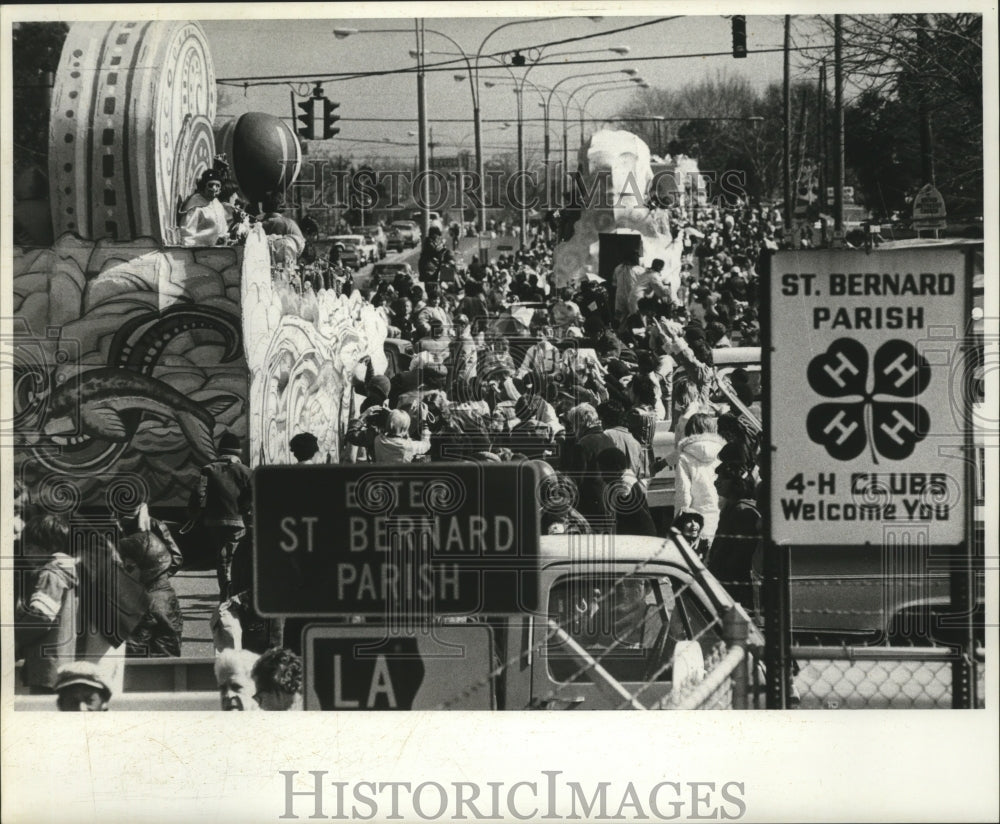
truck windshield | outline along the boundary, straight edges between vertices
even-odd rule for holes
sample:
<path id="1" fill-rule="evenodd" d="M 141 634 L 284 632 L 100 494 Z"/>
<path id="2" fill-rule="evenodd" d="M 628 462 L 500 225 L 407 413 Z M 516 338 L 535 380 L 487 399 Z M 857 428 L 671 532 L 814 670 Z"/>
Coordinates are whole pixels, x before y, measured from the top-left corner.
<path id="1" fill-rule="evenodd" d="M 671 659 L 678 640 L 698 640 L 707 656 L 721 639 L 719 623 L 685 583 L 670 576 L 633 575 L 616 578 L 595 575 L 565 577 L 554 583 L 549 592 L 548 616 L 556 622 L 616 679 L 623 682 L 672 680 Z M 581 662 L 555 639 L 550 639 L 547 649 L 549 675 L 556 681 L 570 681 L 580 677 Z"/>

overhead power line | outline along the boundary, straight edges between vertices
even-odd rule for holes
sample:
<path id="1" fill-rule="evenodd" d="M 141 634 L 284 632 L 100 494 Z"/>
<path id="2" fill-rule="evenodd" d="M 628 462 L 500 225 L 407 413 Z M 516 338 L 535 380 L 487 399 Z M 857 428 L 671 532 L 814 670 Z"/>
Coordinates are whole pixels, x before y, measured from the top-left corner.
<path id="1" fill-rule="evenodd" d="M 395 69 L 366 72 L 327 73 L 322 75 L 310 74 L 264 76 L 253 76 L 217 79 L 216 83 L 230 85 L 280 85 L 287 81 L 313 79 L 325 81 L 358 79 L 399 74 L 415 73 L 418 67 L 409 66 Z M 522 46 L 520 50 L 535 49 L 542 49 L 557 45 L 607 36 L 677 19 L 677 16 L 651 20 L 612 29 L 560 40 Z M 451 71 L 457 66 L 465 68 L 465 56 L 452 59 L 424 64 L 423 71 Z M 512 48 L 508 48 L 504 50 L 481 56 L 486 59 L 499 58 L 510 52 L 519 50 Z M 549 65 L 572 65 L 572 62 L 540 63 L 533 64 L 538 66 Z M 257 80 L 263 82 L 251 82 Z"/>
<path id="2" fill-rule="evenodd" d="M 290 82 L 335 82 L 385 76 L 413 74 L 417 72 L 417 67 L 406 67 L 397 69 L 360 73 L 302 74 L 275 76 L 263 76 L 217 79 L 217 84 L 245 88 L 260 86 L 284 85 Z M 547 62 L 543 60 L 533 64 L 535 67 L 589 65 L 597 64 L 606 65 L 641 62 L 707 58 L 712 57 L 731 57 L 731 51 L 727 51 L 688 53 L 669 55 L 634 56 L 616 58 L 597 58 Z M 429 64 L 424 68 L 424 73 L 453 72 L 457 67 L 465 68 L 464 60 L 460 58 L 456 61 L 449 61 L 445 63 Z M 748 55 L 766 54 L 784 51 L 782 47 L 749 50 Z M 798 51 L 825 49 L 829 48 L 821 45 L 799 47 Z"/>

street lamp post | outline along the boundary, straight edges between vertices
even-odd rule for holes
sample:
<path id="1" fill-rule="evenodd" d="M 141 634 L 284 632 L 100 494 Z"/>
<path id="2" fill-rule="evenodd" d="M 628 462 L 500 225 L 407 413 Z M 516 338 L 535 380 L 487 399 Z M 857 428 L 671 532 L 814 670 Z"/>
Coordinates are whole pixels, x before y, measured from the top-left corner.
<path id="1" fill-rule="evenodd" d="M 429 225 L 429 202 L 430 198 L 429 183 L 426 100 L 424 62 L 424 42 L 425 30 L 422 18 L 414 18 L 414 31 L 416 40 L 417 76 L 418 142 L 419 142 L 418 157 L 419 170 L 418 175 L 421 181 L 420 194 L 423 229 L 425 233 Z M 344 39 L 354 34 L 395 33 L 410 33 L 409 29 L 398 28 L 361 30 L 350 28 L 334 28 L 333 33 L 337 39 Z"/>
<path id="2" fill-rule="evenodd" d="M 486 202 L 484 161 L 482 141 L 481 111 L 479 92 L 479 69 L 486 43 L 499 31 L 518 25 L 541 22 L 549 22 L 577 18 L 570 16 L 556 16 L 558 17 L 524 19 L 511 21 L 500 25 L 491 30 L 480 43 L 474 59 L 450 36 L 438 30 L 423 28 L 422 20 L 418 28 L 418 37 L 417 50 L 420 54 L 419 67 L 423 65 L 423 37 L 427 32 L 447 39 L 461 54 L 469 71 L 470 90 L 472 98 L 477 162 L 478 184 L 480 192 L 480 232 L 486 232 Z M 356 33 L 397 33 L 410 31 L 405 29 L 379 29 L 361 30 L 349 28 L 337 28 L 332 31 L 339 40 Z M 604 18 L 597 16 L 588 16 L 589 21 L 597 22 Z M 418 71 L 418 87 L 422 72 Z M 626 47 L 615 47 L 619 50 Z"/>
<path id="3" fill-rule="evenodd" d="M 462 231 L 464 234 L 465 222 L 464 184 L 466 169 L 464 165 L 463 159 L 466 154 L 464 146 L 466 141 L 473 133 L 468 133 L 455 144 L 459 150 L 458 154 L 459 172 L 458 189 Z M 509 128 L 510 123 L 505 123 L 491 131 L 501 131 Z"/>
<path id="4" fill-rule="evenodd" d="M 518 180 L 520 243 L 522 249 L 526 243 L 527 231 L 527 206 L 525 157 L 523 131 L 524 116 L 523 103 L 523 88 L 526 83 L 537 91 L 539 87 L 527 80 L 527 71 L 520 81 L 512 73 L 511 81 L 516 98 L 517 130 Z M 488 88 L 500 82 L 486 80 L 484 83 Z"/>
<path id="5" fill-rule="evenodd" d="M 630 68 L 617 70 L 585 73 L 565 77 L 556 82 L 549 90 L 549 94 L 545 102 L 544 121 L 548 123 L 552 99 L 559 87 L 568 81 L 588 77 L 603 76 L 622 73 L 634 77 L 638 74 L 637 70 Z M 565 190 L 566 176 L 566 165 L 568 158 L 564 146 L 564 151 L 561 188 Z M 545 151 L 545 165 L 549 164 L 548 143 L 546 140 Z M 564 121 L 567 115 L 567 107 L 563 104 Z"/>
<path id="6" fill-rule="evenodd" d="M 649 85 L 640 76 L 634 75 L 627 81 L 610 80 L 606 81 L 597 81 L 583 84 L 573 90 L 562 104 L 563 110 L 563 129 L 562 133 L 563 147 L 563 176 L 568 176 L 568 115 L 570 107 L 576 94 L 585 88 L 602 87 L 590 94 L 587 99 L 587 103 L 596 93 L 619 90 L 632 87 L 630 83 L 639 88 L 649 89 Z M 583 139 L 583 132 L 581 127 L 581 142 Z M 585 109 L 586 103 L 581 109 Z"/>
<path id="7" fill-rule="evenodd" d="M 516 20 L 500 25 L 488 33 L 481 42 L 477 52 L 474 66 L 475 76 L 475 85 L 478 90 L 480 63 L 482 59 L 485 45 L 495 34 L 504 29 L 517 25 L 538 22 L 549 22 L 572 18 L 564 16 L 538 19 Z M 481 130 L 477 103 L 476 119 L 478 172 L 480 179 L 480 184 L 484 190 L 485 171 L 481 140 Z M 523 187 L 523 143 L 520 133 L 523 129 L 523 124 L 519 129 L 519 165 L 522 165 L 521 171 L 522 175 L 521 181 Z M 481 231 L 485 231 L 485 200 L 484 198 L 481 216 Z M 600 17 L 588 17 L 593 22 L 597 22 L 603 18 Z M 521 105 L 520 101 L 521 95 L 519 91 L 518 95 L 520 112 Z M 522 244 L 524 240 L 524 230 L 522 226 Z M 522 212 L 522 223 L 524 223 L 523 210 Z"/>

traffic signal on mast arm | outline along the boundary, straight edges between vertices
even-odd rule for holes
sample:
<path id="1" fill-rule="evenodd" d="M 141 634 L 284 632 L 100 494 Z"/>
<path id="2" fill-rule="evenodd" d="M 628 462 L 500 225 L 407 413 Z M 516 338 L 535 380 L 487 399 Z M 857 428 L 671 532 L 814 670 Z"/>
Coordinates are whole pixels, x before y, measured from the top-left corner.
<path id="1" fill-rule="evenodd" d="M 323 98 L 322 102 L 323 106 L 323 139 L 331 139 L 340 132 L 340 129 L 334 125 L 340 118 L 336 111 L 340 104 Z"/>
<path id="2" fill-rule="evenodd" d="M 744 15 L 734 15 L 732 18 L 732 52 L 734 58 L 743 58 L 747 57 L 746 27 L 746 19 Z"/>
<path id="3" fill-rule="evenodd" d="M 302 125 L 297 127 L 297 134 L 302 138 L 306 140 L 311 140 L 316 139 L 315 120 L 315 108 L 316 98 L 310 98 L 297 104 L 297 106 L 305 112 L 296 118 Z"/>

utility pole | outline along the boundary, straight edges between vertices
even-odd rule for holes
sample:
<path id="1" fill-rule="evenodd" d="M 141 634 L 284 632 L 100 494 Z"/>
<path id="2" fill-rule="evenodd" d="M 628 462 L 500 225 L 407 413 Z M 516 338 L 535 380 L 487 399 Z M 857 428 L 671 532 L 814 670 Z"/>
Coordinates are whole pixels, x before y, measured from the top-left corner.
<path id="1" fill-rule="evenodd" d="M 525 179 L 526 174 L 525 165 L 525 156 L 523 134 L 523 97 L 521 88 L 516 86 L 515 91 L 517 102 L 517 149 L 518 183 L 518 197 L 520 201 L 518 205 L 520 232 L 520 248 L 525 248 L 527 240 L 527 213 Z"/>
<path id="2" fill-rule="evenodd" d="M 818 170 L 820 193 L 820 207 L 825 210 L 827 205 L 826 194 L 826 185 L 827 181 L 826 164 L 826 69 L 825 57 L 820 62 L 820 72 L 817 87 L 817 148 Z"/>
<path id="3" fill-rule="evenodd" d="M 834 218 L 835 238 L 842 242 L 844 234 L 844 211 L 843 192 L 845 184 L 844 144 L 843 68 L 843 42 L 842 15 L 834 15 L 834 22 L 835 126 L 834 165 Z"/>
<path id="4" fill-rule="evenodd" d="M 817 105 L 817 145 L 819 201 L 821 220 L 822 246 L 826 245 L 828 240 L 826 221 L 822 216 L 827 213 L 828 205 L 826 194 L 828 178 L 826 167 L 826 157 L 827 153 L 826 140 L 827 123 L 826 118 L 826 62 L 824 57 L 820 62 L 820 73 L 818 82 Z"/>
<path id="5" fill-rule="evenodd" d="M 429 203 L 430 199 L 428 165 L 428 137 L 424 61 L 424 45 L 423 20 L 415 19 L 418 59 L 417 84 L 419 159 L 421 185 L 420 186 L 420 207 L 422 214 L 422 231 L 425 236 L 430 225 L 430 214 Z"/>
<path id="6" fill-rule="evenodd" d="M 791 15 L 786 15 L 784 19 L 783 78 L 783 176 L 784 220 L 785 234 L 786 238 L 791 238 L 793 209 L 792 205 L 791 166 L 791 99 L 790 76 L 790 37 Z"/>
<path id="7" fill-rule="evenodd" d="M 919 110 L 920 130 L 921 164 L 923 183 L 935 185 L 935 166 L 932 124 L 927 98 L 926 83 L 926 65 L 930 47 L 928 29 L 928 20 L 926 14 L 918 14 L 917 19 L 918 24 L 917 35 L 917 53 L 921 62 L 921 74 Z"/>

